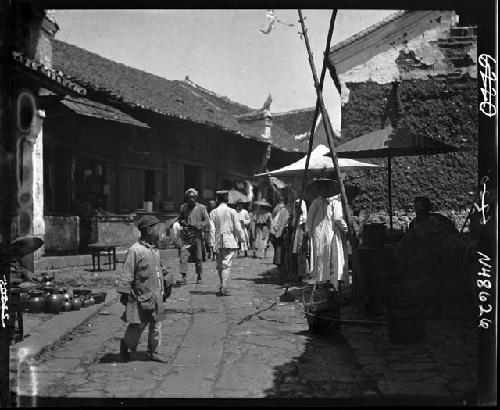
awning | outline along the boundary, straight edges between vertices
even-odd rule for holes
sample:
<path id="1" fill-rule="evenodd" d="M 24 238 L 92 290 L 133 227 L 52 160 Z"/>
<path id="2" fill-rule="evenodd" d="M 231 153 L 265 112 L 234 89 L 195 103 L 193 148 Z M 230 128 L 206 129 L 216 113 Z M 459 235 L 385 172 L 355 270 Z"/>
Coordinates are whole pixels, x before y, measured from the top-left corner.
<path id="1" fill-rule="evenodd" d="M 150 128 L 148 125 L 135 119 L 129 115 L 111 106 L 101 103 L 89 100 L 85 98 L 78 98 L 69 96 L 65 96 L 61 101 L 62 104 L 76 113 L 80 115 L 102 119 L 110 121 L 114 121 L 139 127 Z"/>

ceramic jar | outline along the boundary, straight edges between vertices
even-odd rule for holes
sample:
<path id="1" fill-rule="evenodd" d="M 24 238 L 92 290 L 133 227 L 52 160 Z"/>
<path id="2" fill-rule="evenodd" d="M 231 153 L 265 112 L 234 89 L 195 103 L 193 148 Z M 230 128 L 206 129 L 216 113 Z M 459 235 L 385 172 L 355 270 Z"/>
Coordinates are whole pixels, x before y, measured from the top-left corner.
<path id="1" fill-rule="evenodd" d="M 30 296 L 28 292 L 21 292 L 20 295 L 20 299 L 21 307 L 23 310 L 28 308 L 29 306 L 29 304 Z"/>
<path id="2" fill-rule="evenodd" d="M 90 301 L 88 297 L 85 297 L 85 298 L 82 303 L 82 307 L 85 308 L 91 305 Z"/>
<path id="3" fill-rule="evenodd" d="M 70 301 L 70 299 L 71 297 L 66 288 L 63 288 L 63 292 L 62 297 L 63 297 L 63 301 Z"/>
<path id="4" fill-rule="evenodd" d="M 40 290 L 32 290 L 29 294 L 30 298 L 28 302 L 28 308 L 31 313 L 40 313 L 43 309 L 45 305 L 45 303 L 44 292 Z"/>
<path id="5" fill-rule="evenodd" d="M 48 297 L 46 297 L 45 302 L 46 300 L 45 308 L 48 313 L 58 314 L 61 311 L 62 307 L 63 300 L 62 291 L 58 289 L 52 289 Z"/>
<path id="6" fill-rule="evenodd" d="M 72 304 L 70 300 L 68 299 L 64 300 L 63 299 L 62 306 L 62 311 L 67 312 L 72 310 Z"/>
<path id="7" fill-rule="evenodd" d="M 80 310 L 80 309 L 82 306 L 82 301 L 79 297 L 75 296 L 71 299 L 72 309 L 75 310 Z"/>
<path id="8" fill-rule="evenodd" d="M 93 295 L 89 295 L 88 297 L 89 303 L 90 305 L 94 305 L 96 303 L 95 299 Z"/>
<path id="9" fill-rule="evenodd" d="M 52 279 L 44 276 L 41 281 L 43 286 L 46 287 L 50 287 L 55 286 L 55 284 Z"/>

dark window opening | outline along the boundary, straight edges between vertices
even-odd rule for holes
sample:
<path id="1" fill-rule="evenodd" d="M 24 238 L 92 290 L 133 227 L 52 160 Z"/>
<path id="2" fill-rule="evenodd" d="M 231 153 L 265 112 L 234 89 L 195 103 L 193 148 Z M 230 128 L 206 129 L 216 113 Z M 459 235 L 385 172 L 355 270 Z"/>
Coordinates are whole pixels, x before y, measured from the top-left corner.
<path id="1" fill-rule="evenodd" d="M 146 170 L 145 173 L 145 201 L 154 201 L 155 193 L 155 172 L 150 170 Z"/>
<path id="2" fill-rule="evenodd" d="M 234 185 L 232 180 L 228 179 L 223 179 L 222 182 L 222 189 L 226 190 L 230 190 L 233 189 L 233 185 Z"/>
<path id="3" fill-rule="evenodd" d="M 184 191 L 190 188 L 194 188 L 198 191 L 200 191 L 201 179 L 201 168 L 195 166 L 185 165 L 184 168 Z"/>

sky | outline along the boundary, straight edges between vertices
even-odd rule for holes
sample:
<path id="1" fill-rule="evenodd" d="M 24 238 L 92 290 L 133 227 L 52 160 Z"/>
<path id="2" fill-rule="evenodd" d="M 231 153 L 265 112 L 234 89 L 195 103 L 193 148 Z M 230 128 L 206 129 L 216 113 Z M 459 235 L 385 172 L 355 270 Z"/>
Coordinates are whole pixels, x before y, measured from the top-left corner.
<path id="1" fill-rule="evenodd" d="M 297 10 L 274 10 L 276 18 L 295 27 L 276 23 L 269 34 L 263 34 L 259 29 L 265 30 L 269 24 L 265 9 L 183 10 L 56 10 L 55 15 L 59 28 L 55 38 L 78 46 L 110 59 L 171 80 L 181 80 L 188 76 L 190 80 L 218 94 L 254 108 L 260 108 L 270 93 L 272 98 L 271 112 L 281 112 L 315 106 L 316 98 L 313 79 L 304 40 L 300 40 Z M 332 41 L 332 45 L 349 37 L 395 12 L 395 10 L 340 10 L 336 18 Z M 303 10 L 318 77 L 321 71 L 322 61 L 332 10 L 317 10 Z M 327 74 L 324 92 L 325 103 L 331 114 L 333 127 L 340 130 L 340 98 Z"/>

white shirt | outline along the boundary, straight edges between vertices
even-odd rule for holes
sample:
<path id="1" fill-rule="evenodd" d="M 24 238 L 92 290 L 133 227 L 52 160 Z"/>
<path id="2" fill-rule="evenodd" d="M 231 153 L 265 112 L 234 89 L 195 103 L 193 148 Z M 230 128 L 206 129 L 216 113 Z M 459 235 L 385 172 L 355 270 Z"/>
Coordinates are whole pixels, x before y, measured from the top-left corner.
<path id="1" fill-rule="evenodd" d="M 242 221 L 245 227 L 249 225 L 251 221 L 251 219 L 247 210 L 243 208 L 238 213 L 238 217 L 241 223 Z"/>
<path id="2" fill-rule="evenodd" d="M 223 249 L 238 249 L 238 241 L 244 241 L 244 236 L 238 216 L 237 212 L 233 208 L 228 207 L 226 203 L 221 203 L 218 207 L 211 212 L 210 216 L 214 223 L 215 230 L 214 241 L 214 250 Z"/>
<path id="3" fill-rule="evenodd" d="M 175 247 L 181 247 L 180 237 L 181 227 L 178 221 L 175 221 L 171 229 L 171 235 L 172 241 Z"/>

